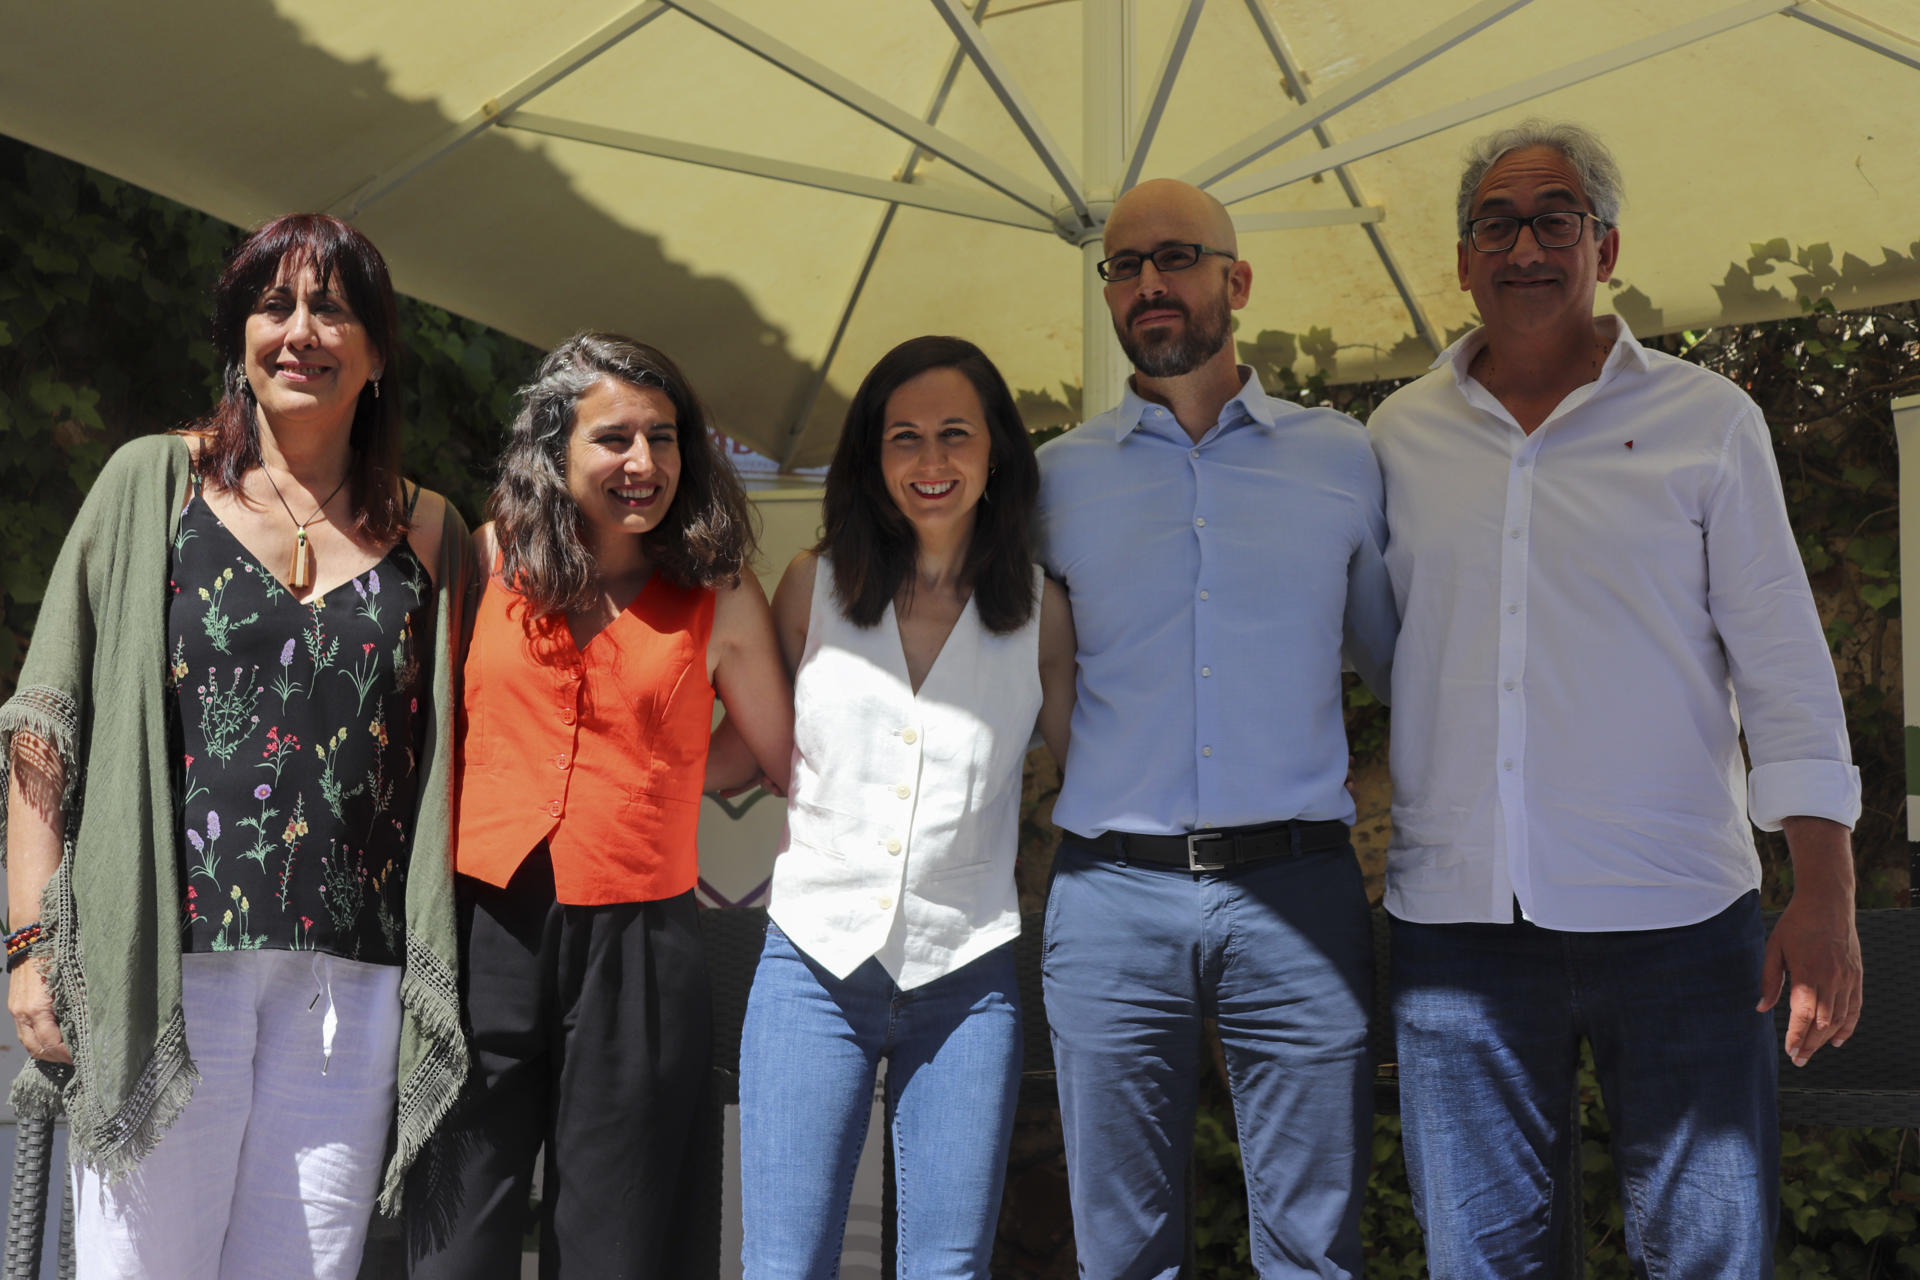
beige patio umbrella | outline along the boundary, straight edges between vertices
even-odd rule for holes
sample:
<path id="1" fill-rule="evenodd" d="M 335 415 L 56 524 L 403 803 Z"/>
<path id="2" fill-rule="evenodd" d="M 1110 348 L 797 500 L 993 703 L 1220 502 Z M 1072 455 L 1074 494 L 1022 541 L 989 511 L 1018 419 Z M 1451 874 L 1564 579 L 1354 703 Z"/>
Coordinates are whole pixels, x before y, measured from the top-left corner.
<path id="1" fill-rule="evenodd" d="M 1350 380 L 1416 372 L 1474 317 L 1454 278 L 1453 178 L 1467 138 L 1530 113 L 1585 121 L 1610 139 L 1628 176 L 1621 282 L 1604 299 L 1644 334 L 1797 313 L 1799 293 L 1833 285 L 1843 307 L 1920 294 L 1920 0 L 1739 0 L 469 0 L 342 0 L 322 7 L 279 0 L 0 0 L 0 130 L 243 225 L 292 208 L 327 208 L 356 219 L 387 253 L 403 290 L 544 346 L 583 326 L 613 327 L 653 340 L 684 360 L 729 433 L 792 465 L 824 460 L 848 395 L 879 352 L 910 334 L 942 330 L 976 338 L 1047 418 L 1112 402 L 1123 374 L 1090 268 L 1112 196 L 1145 174 L 1205 183 L 1232 207 L 1256 284 L 1237 336 L 1265 359 Z"/>

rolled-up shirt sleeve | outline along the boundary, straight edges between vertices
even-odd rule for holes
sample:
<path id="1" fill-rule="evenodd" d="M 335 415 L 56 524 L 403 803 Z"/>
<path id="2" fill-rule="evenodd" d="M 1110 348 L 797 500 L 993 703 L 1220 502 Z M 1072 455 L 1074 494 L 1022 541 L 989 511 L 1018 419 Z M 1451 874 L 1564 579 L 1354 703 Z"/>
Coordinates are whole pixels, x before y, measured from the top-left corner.
<path id="1" fill-rule="evenodd" d="M 1787 816 L 1827 818 L 1851 827 L 1861 813 L 1861 786 L 1852 758 L 1835 670 L 1787 513 L 1770 435 L 1757 407 L 1747 406 L 1730 426 L 1717 481 L 1707 501 L 1705 535 L 1709 580 L 1708 607 L 1724 648 L 1749 755 L 1748 806 L 1750 820 L 1762 830 L 1778 830 Z"/>

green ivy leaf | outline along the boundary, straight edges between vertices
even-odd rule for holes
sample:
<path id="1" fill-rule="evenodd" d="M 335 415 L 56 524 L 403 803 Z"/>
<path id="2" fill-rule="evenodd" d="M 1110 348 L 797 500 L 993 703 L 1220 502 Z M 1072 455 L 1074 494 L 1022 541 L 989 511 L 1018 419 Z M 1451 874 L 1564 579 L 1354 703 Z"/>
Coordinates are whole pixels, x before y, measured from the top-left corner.
<path id="1" fill-rule="evenodd" d="M 1871 489 L 1882 479 L 1882 473 L 1877 469 L 1859 466 L 1847 466 L 1842 473 L 1842 478 L 1847 484 L 1860 489 Z"/>
<path id="2" fill-rule="evenodd" d="M 1900 584 L 1896 581 L 1892 582 L 1863 584 L 1859 589 L 1860 599 L 1872 609 L 1881 610 L 1899 598 L 1900 594 Z"/>
<path id="3" fill-rule="evenodd" d="M 127 241 L 103 241 L 88 252 L 88 262 L 98 274 L 106 278 L 120 280 L 132 279 L 138 274 L 139 266 L 132 244 Z"/>
<path id="4" fill-rule="evenodd" d="M 1845 1223 L 1863 1243 L 1869 1243 L 1878 1238 L 1886 1231 L 1890 1216 L 1889 1212 L 1883 1208 L 1848 1210 L 1843 1216 Z"/>
<path id="5" fill-rule="evenodd" d="M 59 275 L 69 275 L 79 270 L 79 259 L 72 254 L 40 242 L 28 245 L 28 256 L 36 271 L 46 276 Z"/>

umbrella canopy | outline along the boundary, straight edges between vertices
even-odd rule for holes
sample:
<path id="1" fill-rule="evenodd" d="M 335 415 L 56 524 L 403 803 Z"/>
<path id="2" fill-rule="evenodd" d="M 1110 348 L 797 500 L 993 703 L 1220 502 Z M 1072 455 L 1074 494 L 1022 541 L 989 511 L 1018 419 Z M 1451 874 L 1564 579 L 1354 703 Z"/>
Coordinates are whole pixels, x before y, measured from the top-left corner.
<path id="1" fill-rule="evenodd" d="M 684 362 L 728 433 L 793 466 L 824 461 L 851 390 L 882 350 L 917 332 L 959 332 L 988 349 L 1041 423 L 1111 404 L 1124 371 L 1091 270 L 1112 197 L 1143 176 L 1185 176 L 1229 202 L 1255 282 L 1237 337 L 1260 362 L 1351 380 L 1415 373 L 1475 318 L 1455 279 L 1454 183 L 1467 139 L 1528 114 L 1587 122 L 1613 145 L 1627 178 L 1620 280 L 1602 298 L 1644 335 L 1797 313 L 1799 295 L 1828 288 L 1841 307 L 1920 296 L 1920 0 L 1784 3 L 1767 0 L 931 0 L 342 0 L 321 7 L 276 0 L 79 0 L 0 4 L 0 130 L 242 225 L 299 207 L 351 216 L 387 254 L 400 289 L 545 347 L 582 326 L 615 328 L 655 342 Z"/>

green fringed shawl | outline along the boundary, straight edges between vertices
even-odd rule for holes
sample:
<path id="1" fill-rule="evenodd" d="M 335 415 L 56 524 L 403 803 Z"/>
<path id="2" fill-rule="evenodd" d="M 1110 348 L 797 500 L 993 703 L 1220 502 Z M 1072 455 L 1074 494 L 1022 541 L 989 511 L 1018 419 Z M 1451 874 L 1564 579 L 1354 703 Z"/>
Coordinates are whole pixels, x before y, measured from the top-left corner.
<path id="1" fill-rule="evenodd" d="M 44 954 L 58 1022 L 76 1063 L 72 1071 L 31 1060 L 13 1085 L 12 1104 L 23 1115 L 66 1110 L 73 1152 L 112 1177 L 136 1166 L 180 1113 L 197 1082 L 181 1013 L 179 838 L 167 734 L 166 618 L 170 547 L 191 472 L 185 440 L 164 434 L 135 440 L 114 453 L 92 488 L 54 566 L 15 695 L 0 709 L 0 840 L 4 840 L 6 778 L 13 732 L 25 729 L 57 750 L 65 769 L 65 854 L 43 897 Z M 397 1113 L 380 1198 L 382 1212 L 397 1214 L 403 1179 L 464 1084 L 469 1060 L 459 1015 L 451 852 L 457 657 L 472 557 L 465 523 L 448 503 L 436 571 L 435 629 L 425 714 L 425 743 L 408 876 Z"/>

